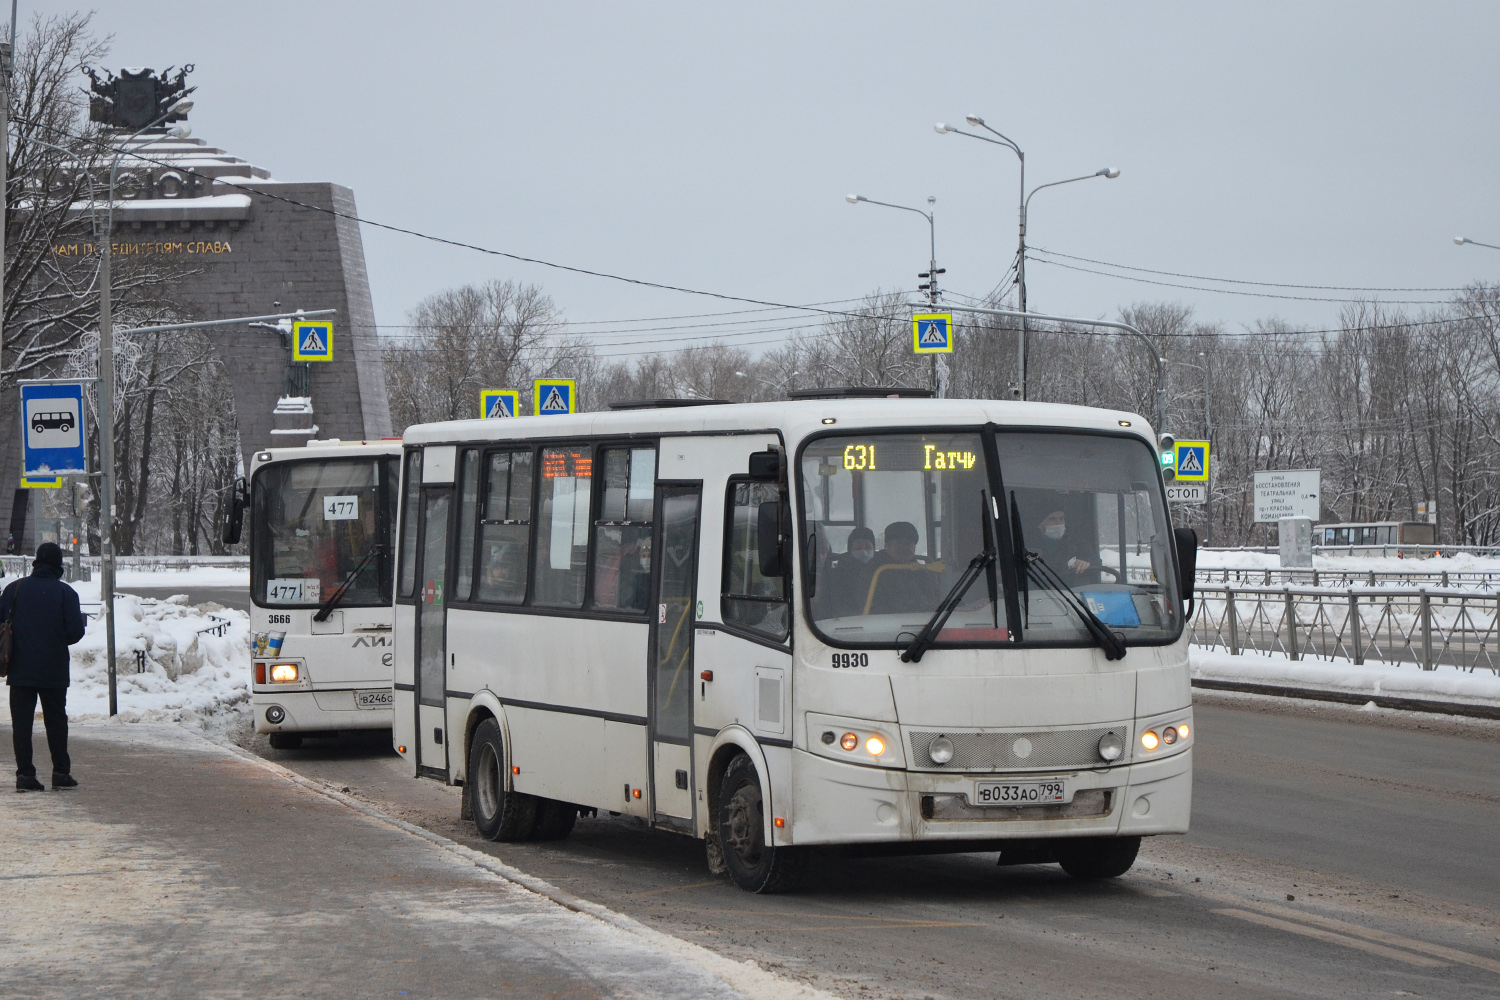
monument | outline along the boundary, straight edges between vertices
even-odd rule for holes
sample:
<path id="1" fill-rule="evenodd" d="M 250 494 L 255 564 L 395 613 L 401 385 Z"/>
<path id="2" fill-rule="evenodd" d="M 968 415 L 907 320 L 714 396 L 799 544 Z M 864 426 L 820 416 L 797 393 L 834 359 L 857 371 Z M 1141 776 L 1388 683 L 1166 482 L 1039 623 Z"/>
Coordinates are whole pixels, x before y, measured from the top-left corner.
<path id="1" fill-rule="evenodd" d="M 129 140 L 193 89 L 186 85 L 190 64 L 175 72 L 128 68 L 117 75 L 86 69 L 91 83 L 90 118 L 104 126 L 108 139 L 138 153 L 123 157 L 116 179 L 112 253 L 117 260 L 137 254 L 170 254 L 188 265 L 171 292 L 189 320 L 210 320 L 297 310 L 334 309 L 332 361 L 303 363 L 292 361 L 290 334 L 266 325 L 210 327 L 203 330 L 230 374 L 245 465 L 257 449 L 303 443 L 310 438 L 373 439 L 392 433 L 386 389 L 353 191 L 338 183 L 277 180 L 265 169 L 197 138 L 166 138 L 166 124 L 187 117 L 177 113 Z M 0 497 L 13 497 L 11 530 L 29 551 L 33 523 L 27 523 L 25 498 L 35 491 L 19 490 L 19 455 L 5 455 L 0 470 Z M 55 255 L 97 259 L 97 247 L 85 240 L 54 246 Z"/>

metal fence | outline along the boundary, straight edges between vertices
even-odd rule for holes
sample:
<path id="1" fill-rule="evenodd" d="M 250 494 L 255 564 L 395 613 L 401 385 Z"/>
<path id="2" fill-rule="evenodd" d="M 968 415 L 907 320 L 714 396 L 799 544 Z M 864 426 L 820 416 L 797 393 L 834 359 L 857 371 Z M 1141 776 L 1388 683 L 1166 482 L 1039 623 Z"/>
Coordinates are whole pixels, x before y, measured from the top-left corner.
<path id="1" fill-rule="evenodd" d="M 200 567 L 249 569 L 249 556 L 121 556 L 116 559 L 117 570 L 146 571 L 150 572 L 181 571 Z M 33 556 L 25 555 L 2 555 L 0 559 L 0 568 L 5 576 L 10 577 L 30 574 Z M 91 573 L 98 573 L 100 557 L 85 555 L 80 557 L 85 579 L 89 579 Z M 64 551 L 65 567 L 71 566 L 72 554 Z"/>
<path id="2" fill-rule="evenodd" d="M 1439 570 L 1378 570 L 1341 569 L 1337 567 L 1301 568 L 1233 568 L 1199 566 L 1195 578 L 1202 584 L 1218 583 L 1251 586 L 1297 586 L 1346 588 L 1351 587 L 1428 587 L 1450 589 L 1493 591 L 1500 588 L 1500 571 L 1469 570 L 1465 571 Z"/>
<path id="3" fill-rule="evenodd" d="M 1313 549 L 1315 554 L 1331 556 L 1344 556 L 1430 558 L 1469 554 L 1477 556 L 1500 556 L 1500 546 L 1490 545 L 1424 545 L 1410 544 L 1366 545 L 1323 545 L 1314 543 Z M 1277 545 L 1206 547 L 1200 551 L 1211 552 L 1249 552 L 1275 554 L 1280 551 Z"/>
<path id="4" fill-rule="evenodd" d="M 1290 659 L 1344 659 L 1358 665 L 1369 661 L 1393 664 L 1410 663 L 1428 671 L 1447 666 L 1467 671 L 1486 669 L 1500 675 L 1500 595 L 1452 588 L 1350 587 L 1338 590 L 1328 588 L 1243 586 L 1206 584 L 1197 588 L 1195 611 L 1190 623 L 1190 642 L 1204 648 L 1221 648 L 1235 655 L 1248 651 L 1286 655 Z"/>

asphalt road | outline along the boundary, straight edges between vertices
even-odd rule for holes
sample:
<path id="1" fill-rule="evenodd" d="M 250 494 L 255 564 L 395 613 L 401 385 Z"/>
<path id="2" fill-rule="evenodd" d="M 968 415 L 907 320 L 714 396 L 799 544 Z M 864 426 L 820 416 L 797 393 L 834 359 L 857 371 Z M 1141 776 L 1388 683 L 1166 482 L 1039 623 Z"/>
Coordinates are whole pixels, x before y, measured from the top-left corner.
<path id="1" fill-rule="evenodd" d="M 581 819 L 571 839 L 558 844 L 493 844 L 458 820 L 458 790 L 410 777 L 381 736 L 309 742 L 299 751 L 271 751 L 262 738 L 246 739 L 253 750 L 385 811 L 487 853 L 570 892 L 736 959 L 751 959 L 779 973 L 847 997 L 1212 997 L 1500 996 L 1500 739 L 1500 724 L 1297 704 L 1214 693 L 1199 699 L 1193 833 L 1148 841 L 1133 872 L 1104 885 L 1074 882 L 1053 866 L 996 867 L 994 854 L 823 861 L 814 885 L 789 896 L 752 896 L 706 873 L 700 843 L 618 818 Z"/>
<path id="2" fill-rule="evenodd" d="M 178 594 L 187 594 L 189 603 L 194 605 L 207 602 L 215 602 L 225 607 L 237 609 L 249 613 L 251 607 L 248 590 L 244 587 L 234 588 L 194 587 L 147 587 L 129 586 L 118 588 L 122 592 L 144 597 L 162 599 Z"/>

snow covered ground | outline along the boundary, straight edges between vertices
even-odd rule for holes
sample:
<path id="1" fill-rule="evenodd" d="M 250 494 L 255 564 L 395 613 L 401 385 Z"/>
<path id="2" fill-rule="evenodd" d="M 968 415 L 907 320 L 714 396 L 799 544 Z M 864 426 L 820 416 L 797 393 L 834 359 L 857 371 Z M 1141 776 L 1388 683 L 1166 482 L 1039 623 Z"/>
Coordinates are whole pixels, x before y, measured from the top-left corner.
<path id="1" fill-rule="evenodd" d="M 1212 650 L 1194 647 L 1190 651 L 1190 664 L 1194 679 L 1255 683 L 1373 697 L 1385 696 L 1500 707 L 1500 675 L 1488 670 L 1465 671 L 1448 665 L 1426 672 L 1413 665 L 1398 666 L 1369 662 L 1358 666 L 1347 660 L 1289 659 L 1285 656 L 1248 652 L 1233 656 L 1223 649 Z"/>
<path id="2" fill-rule="evenodd" d="M 117 693 L 120 722 L 176 722 L 224 736 L 249 724 L 249 615 L 214 604 L 189 606 L 185 595 L 159 601 L 122 594 L 117 601 Z M 69 719 L 80 720 L 108 717 L 108 701 L 104 619 L 100 615 L 90 619 L 85 637 L 71 649 L 71 686 L 68 699 Z M 97 612 L 98 586 L 97 582 L 77 584 L 86 611 Z M 8 700 L 0 699 L 0 717 L 8 721 Z M 145 651 L 144 671 L 138 673 L 137 651 Z M 151 574 L 156 577 L 180 574 Z"/>
<path id="3" fill-rule="evenodd" d="M 1423 572 L 1437 574 L 1444 572 L 1500 572 L 1500 558 L 1460 553 L 1454 555 L 1430 558 L 1407 558 L 1364 556 L 1314 555 L 1314 568 L 1325 571 Z M 1197 567 L 1200 572 L 1216 569 L 1276 569 L 1281 567 L 1278 553 L 1223 550 L 1204 550 L 1199 553 Z"/>

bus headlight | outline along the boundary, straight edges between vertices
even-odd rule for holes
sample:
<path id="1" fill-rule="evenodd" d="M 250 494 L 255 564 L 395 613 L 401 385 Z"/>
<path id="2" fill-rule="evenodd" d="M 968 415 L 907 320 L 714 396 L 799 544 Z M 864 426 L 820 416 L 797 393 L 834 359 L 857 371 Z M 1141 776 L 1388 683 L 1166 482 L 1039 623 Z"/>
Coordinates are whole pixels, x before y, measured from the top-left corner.
<path id="1" fill-rule="evenodd" d="M 884 753 L 885 747 L 884 741 L 878 736 L 870 736 L 867 740 L 865 745 L 868 752 L 872 755 L 877 757 Z"/>
<path id="2" fill-rule="evenodd" d="M 1175 744 L 1178 739 L 1178 732 L 1176 728 L 1167 725 L 1162 732 L 1162 742 L 1169 746 Z"/>
<path id="3" fill-rule="evenodd" d="M 1097 747 L 1100 758 L 1108 762 L 1112 762 L 1121 758 L 1124 752 L 1125 746 L 1123 738 L 1118 733 L 1108 732 L 1100 739 Z"/>
<path id="4" fill-rule="evenodd" d="M 841 738 L 840 745 L 845 751 L 852 751 L 856 749 L 858 745 L 858 737 L 855 733 L 849 732 L 845 732 Z"/>
<path id="5" fill-rule="evenodd" d="M 928 745 L 927 753 L 934 764 L 943 765 L 951 761 L 954 754 L 954 748 L 951 740 L 944 735 L 940 735 Z"/>
<path id="6" fill-rule="evenodd" d="M 1142 734 L 1141 741 L 1144 748 L 1148 751 L 1154 751 L 1160 745 L 1160 741 L 1156 731 L 1148 730 Z"/>
<path id="7" fill-rule="evenodd" d="M 272 665 L 270 669 L 270 679 L 272 683 L 295 683 L 299 678 L 298 666 L 293 663 L 278 663 Z"/>

